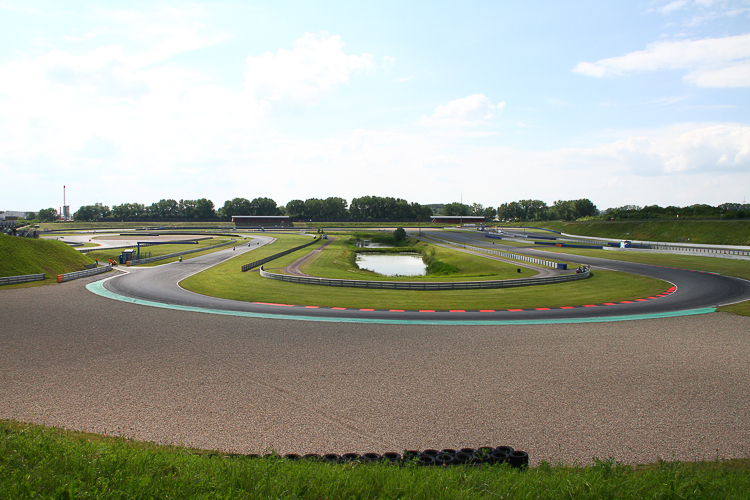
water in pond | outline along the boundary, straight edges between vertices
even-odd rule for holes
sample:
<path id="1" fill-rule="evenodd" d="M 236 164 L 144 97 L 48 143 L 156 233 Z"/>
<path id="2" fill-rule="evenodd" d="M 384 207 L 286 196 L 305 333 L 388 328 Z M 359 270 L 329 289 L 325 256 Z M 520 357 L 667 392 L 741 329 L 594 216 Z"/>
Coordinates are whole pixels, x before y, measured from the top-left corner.
<path id="1" fill-rule="evenodd" d="M 427 269 L 419 254 L 410 254 L 406 253 L 398 254 L 368 253 L 357 253 L 356 263 L 360 269 L 366 269 L 385 276 L 422 276 L 426 275 Z"/>
<path id="2" fill-rule="evenodd" d="M 373 248 L 394 248 L 390 245 L 389 245 L 381 243 L 372 242 L 371 240 L 357 240 L 355 244 L 358 248 L 364 247 Z"/>

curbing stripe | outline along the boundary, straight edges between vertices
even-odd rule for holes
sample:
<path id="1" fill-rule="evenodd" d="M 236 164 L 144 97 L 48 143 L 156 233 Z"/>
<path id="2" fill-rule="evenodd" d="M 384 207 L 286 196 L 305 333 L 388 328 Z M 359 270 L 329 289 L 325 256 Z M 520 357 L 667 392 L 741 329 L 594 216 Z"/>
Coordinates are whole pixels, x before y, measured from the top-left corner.
<path id="1" fill-rule="evenodd" d="M 518 320 L 413 320 L 323 317 L 297 316 L 276 314 L 221 310 L 161 303 L 125 297 L 106 290 L 102 284 L 107 280 L 101 280 L 87 284 L 86 288 L 93 293 L 106 298 L 134 304 L 181 311 L 255 318 L 323 322 L 422 325 L 528 325 L 589 323 L 612 322 L 677 317 L 704 314 L 715 312 L 716 308 L 704 308 L 664 313 L 644 314 L 625 316 L 582 318 L 560 319 Z M 405 312 L 402 310 L 391 310 L 391 312 Z"/>

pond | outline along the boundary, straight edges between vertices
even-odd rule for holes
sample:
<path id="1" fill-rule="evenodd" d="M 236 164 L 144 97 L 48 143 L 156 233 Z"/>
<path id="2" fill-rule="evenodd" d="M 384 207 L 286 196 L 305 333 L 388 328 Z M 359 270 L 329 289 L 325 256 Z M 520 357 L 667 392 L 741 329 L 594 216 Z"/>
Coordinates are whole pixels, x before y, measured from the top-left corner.
<path id="1" fill-rule="evenodd" d="M 393 248 L 393 246 L 381 243 L 372 242 L 371 240 L 360 240 L 358 239 L 355 244 L 358 248 L 366 247 L 369 248 Z"/>
<path id="2" fill-rule="evenodd" d="M 419 254 L 404 253 L 398 254 L 370 253 L 358 253 L 356 260 L 357 266 L 361 269 L 366 269 L 381 275 L 388 276 L 424 276 L 427 272 L 427 268 Z"/>

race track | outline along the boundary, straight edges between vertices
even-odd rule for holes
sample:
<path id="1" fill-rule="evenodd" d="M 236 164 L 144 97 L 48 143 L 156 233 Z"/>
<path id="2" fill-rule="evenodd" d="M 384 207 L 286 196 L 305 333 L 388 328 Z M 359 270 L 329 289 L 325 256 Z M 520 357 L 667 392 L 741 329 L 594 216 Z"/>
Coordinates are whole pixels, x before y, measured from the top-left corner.
<path id="1" fill-rule="evenodd" d="M 281 316 L 296 319 L 360 322 L 381 322 L 403 324 L 512 324 L 520 322 L 575 321 L 609 321 L 627 318 L 660 317 L 711 312 L 716 306 L 750 300 L 750 282 L 736 278 L 695 271 L 601 259 L 582 258 L 593 270 L 608 269 L 653 277 L 666 281 L 677 289 L 667 286 L 664 294 L 619 303 L 583 304 L 570 304 L 569 308 L 553 308 L 549 310 L 499 310 L 491 312 L 469 311 L 458 312 L 434 311 L 429 312 L 334 308 L 330 307 L 307 307 L 315 304 L 316 285 L 289 284 L 289 286 L 308 287 L 311 296 L 309 304 L 274 304 L 243 302 L 204 296 L 184 290 L 177 284 L 183 279 L 217 263 L 246 251 L 250 251 L 255 246 L 240 245 L 235 250 L 229 249 L 177 263 L 150 268 L 134 268 L 129 274 L 108 280 L 104 284 L 90 287 L 94 291 L 114 299 L 134 301 L 144 305 L 168 305 L 207 312 L 216 311 L 225 314 L 255 315 L 261 317 Z M 561 258 L 558 254 L 535 251 L 536 256 L 554 259 Z M 258 236 L 261 244 L 267 243 L 272 237 Z"/>
<path id="2" fill-rule="evenodd" d="M 276 450 L 281 453 L 368 452 L 507 444 L 529 452 L 533 464 L 539 461 L 590 463 L 593 457 L 635 462 L 750 457 L 750 363 L 750 318 L 720 313 L 643 320 L 549 324 L 396 324 L 308 321 L 221 314 L 157 307 L 103 297 L 86 290 L 95 278 L 48 286 L 0 291 L 4 307 L 0 343 L 0 417 L 161 442 L 243 453 Z M 712 304 L 706 293 L 690 291 L 692 285 L 722 293 L 724 280 L 707 274 L 641 266 L 646 272 L 665 273 L 679 286 L 676 293 L 643 304 L 673 303 L 676 311 L 682 297 L 690 308 Z M 158 269 L 171 280 L 191 271 L 189 261 L 133 271 L 131 275 L 152 275 Z M 219 260 L 234 252 L 230 249 L 212 254 Z M 159 295 L 148 300 L 173 300 Z"/>

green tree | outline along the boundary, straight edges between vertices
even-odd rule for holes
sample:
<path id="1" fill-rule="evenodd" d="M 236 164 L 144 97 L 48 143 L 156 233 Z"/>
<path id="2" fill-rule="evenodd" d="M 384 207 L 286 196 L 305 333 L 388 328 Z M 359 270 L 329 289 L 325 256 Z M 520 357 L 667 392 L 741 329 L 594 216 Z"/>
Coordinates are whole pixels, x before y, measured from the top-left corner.
<path id="1" fill-rule="evenodd" d="M 234 198 L 234 199 L 225 201 L 223 208 L 219 209 L 220 217 L 230 218 L 236 215 L 254 215 L 252 212 L 252 208 L 250 205 L 250 201 L 244 198 Z"/>
<path id="2" fill-rule="evenodd" d="M 280 212 L 275 201 L 269 198 L 260 197 L 254 199 L 250 202 L 251 212 L 253 212 L 249 215 L 264 216 L 273 216 L 280 215 Z"/>
<path id="3" fill-rule="evenodd" d="M 393 233 L 393 235 L 397 242 L 400 242 L 405 239 L 407 235 L 403 227 L 398 227 Z"/>
<path id="4" fill-rule="evenodd" d="M 468 206 L 457 202 L 452 203 L 446 204 L 443 210 L 443 215 L 448 216 L 464 216 L 468 215 Z"/>
<path id="5" fill-rule="evenodd" d="M 52 208 L 43 209 L 39 210 L 37 217 L 39 221 L 44 222 L 51 222 L 59 220 L 59 215 L 56 209 Z"/>

